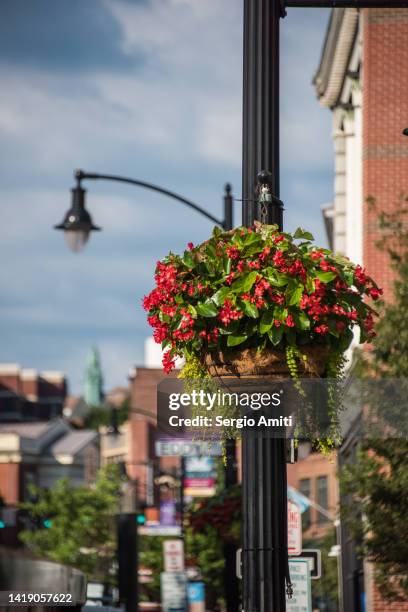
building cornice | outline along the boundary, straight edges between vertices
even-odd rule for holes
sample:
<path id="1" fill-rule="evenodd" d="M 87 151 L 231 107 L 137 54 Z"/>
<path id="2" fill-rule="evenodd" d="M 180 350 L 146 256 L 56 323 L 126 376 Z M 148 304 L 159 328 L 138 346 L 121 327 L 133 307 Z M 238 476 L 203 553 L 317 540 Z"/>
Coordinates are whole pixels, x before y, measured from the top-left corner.
<path id="1" fill-rule="evenodd" d="M 358 29 L 359 13 L 357 9 L 349 8 L 347 9 L 336 9 L 332 11 L 321 56 L 320 64 L 317 72 L 313 80 L 319 101 L 322 106 L 332 108 L 338 103 L 346 76 L 349 62 L 353 49 Z"/>

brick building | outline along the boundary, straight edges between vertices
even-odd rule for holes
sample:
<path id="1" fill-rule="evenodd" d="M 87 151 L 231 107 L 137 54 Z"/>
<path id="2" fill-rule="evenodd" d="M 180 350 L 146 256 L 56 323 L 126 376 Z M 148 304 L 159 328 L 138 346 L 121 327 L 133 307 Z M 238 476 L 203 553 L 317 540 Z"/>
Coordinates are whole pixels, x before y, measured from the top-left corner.
<path id="1" fill-rule="evenodd" d="M 0 364 L 0 422 L 5 422 L 49 419 L 61 415 L 67 391 L 67 383 L 63 373 L 55 371 L 38 372 L 33 369 L 23 369 L 17 364 Z"/>
<path id="2" fill-rule="evenodd" d="M 299 444 L 299 451 L 298 462 L 287 465 L 288 484 L 323 508 L 335 518 L 338 510 L 338 492 L 336 455 L 329 457 L 316 452 L 311 452 L 311 446 L 308 442 Z M 318 539 L 324 536 L 328 528 L 333 528 L 333 522 L 315 508 L 311 507 L 302 514 L 302 526 L 304 539 Z"/>
<path id="3" fill-rule="evenodd" d="M 385 299 L 391 299 L 392 275 L 387 256 L 375 246 L 380 234 L 377 212 L 370 207 L 369 200 L 374 198 L 377 210 L 394 211 L 399 205 L 401 194 L 408 194 L 408 139 L 401 134 L 408 124 L 408 9 L 334 9 L 331 15 L 322 52 L 320 64 L 314 82 L 320 104 L 332 110 L 335 160 L 335 190 L 333 206 L 323 210 L 330 241 L 336 251 L 342 252 L 355 262 L 362 264 L 384 290 Z M 373 568 L 356 555 L 354 542 L 342 527 L 343 608 L 345 612 L 381 612 L 386 609 L 401 612 L 408 612 L 408 603 L 389 604 L 381 600 L 373 580 Z M 340 463 L 352 461 L 359 438 L 357 423 L 352 423 L 339 454 Z"/>

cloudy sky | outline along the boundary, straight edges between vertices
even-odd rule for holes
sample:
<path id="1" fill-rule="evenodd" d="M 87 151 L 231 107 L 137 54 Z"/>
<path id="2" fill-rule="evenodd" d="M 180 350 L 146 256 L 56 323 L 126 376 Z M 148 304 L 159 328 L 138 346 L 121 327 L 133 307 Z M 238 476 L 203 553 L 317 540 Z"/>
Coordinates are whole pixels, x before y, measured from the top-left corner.
<path id="1" fill-rule="evenodd" d="M 139 301 L 151 286 L 155 262 L 170 250 L 179 251 L 189 241 L 204 241 L 211 229 L 211 224 L 182 205 L 149 192 L 117 184 L 89 182 L 87 201 L 95 222 L 105 230 L 95 235 L 80 255 L 67 251 L 62 234 L 50 228 L 61 220 L 68 207 L 73 168 L 126 175 L 159 184 L 183 194 L 220 216 L 223 184 L 231 181 L 236 198 L 241 197 L 242 0 L 0 0 L 0 183 L 1 239 L 0 362 L 17 362 L 26 367 L 63 370 L 67 374 L 72 392 L 80 392 L 87 351 L 95 343 L 101 352 L 107 388 L 125 382 L 129 366 L 143 363 L 143 340 L 149 333 Z M 282 86 L 281 99 L 282 197 L 286 206 L 285 229 L 303 225 L 312 231 L 319 242 L 325 242 L 320 206 L 332 200 L 332 162 L 330 113 L 317 105 L 311 79 L 317 66 L 328 17 L 326 10 L 291 9 L 282 24 Z M 236 203 L 236 222 L 240 223 L 240 203 Z"/>

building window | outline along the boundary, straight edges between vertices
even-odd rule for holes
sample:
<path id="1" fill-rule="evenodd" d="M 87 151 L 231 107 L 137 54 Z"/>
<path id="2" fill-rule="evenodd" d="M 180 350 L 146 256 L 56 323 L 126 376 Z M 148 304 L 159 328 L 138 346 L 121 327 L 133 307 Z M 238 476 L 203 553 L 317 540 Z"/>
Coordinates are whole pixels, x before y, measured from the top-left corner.
<path id="1" fill-rule="evenodd" d="M 311 493 L 311 483 L 310 479 L 303 479 L 299 481 L 299 489 L 300 493 L 309 498 Z M 302 526 L 305 531 L 310 527 L 311 523 L 311 517 L 310 506 L 302 515 Z"/>
<path id="2" fill-rule="evenodd" d="M 317 489 L 316 500 L 318 504 L 326 510 L 328 509 L 328 480 L 327 476 L 319 476 L 316 483 Z M 318 519 L 318 523 L 324 523 L 328 521 L 327 517 L 320 512 L 317 513 Z"/>

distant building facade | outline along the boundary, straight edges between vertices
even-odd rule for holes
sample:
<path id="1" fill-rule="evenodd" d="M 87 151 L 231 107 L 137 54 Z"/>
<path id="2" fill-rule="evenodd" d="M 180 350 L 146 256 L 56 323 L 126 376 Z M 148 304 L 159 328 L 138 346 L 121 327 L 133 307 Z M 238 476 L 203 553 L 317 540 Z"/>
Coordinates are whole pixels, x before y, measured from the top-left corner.
<path id="1" fill-rule="evenodd" d="M 0 481 L 1 513 L 5 528 L 0 530 L 0 539 L 6 538 L 8 543 L 15 543 L 17 527 L 17 504 L 30 499 L 30 485 L 34 484 L 42 488 L 50 489 L 59 478 L 68 477 L 74 486 L 93 483 L 99 465 L 99 444 L 97 432 L 84 430 L 74 430 L 67 422 L 60 418 L 47 421 L 5 423 L 0 424 Z"/>
<path id="2" fill-rule="evenodd" d="M 319 511 L 313 506 L 309 507 L 302 515 L 302 527 L 304 539 L 320 539 L 325 535 L 328 529 L 333 529 L 334 522 L 338 514 L 338 491 L 336 454 L 330 457 L 311 451 L 311 444 L 307 442 L 300 444 L 298 461 L 293 464 L 288 464 L 287 469 L 288 485 L 294 488 L 332 516 L 333 520 L 329 519 L 327 515 Z"/>
<path id="3" fill-rule="evenodd" d="M 408 125 L 408 9 L 333 9 L 328 27 L 318 70 L 314 82 L 320 104 L 332 110 L 335 161 L 334 206 L 322 210 L 332 247 L 366 268 L 384 290 L 385 299 L 391 299 L 393 275 L 388 258 L 376 245 L 381 236 L 378 211 L 394 211 L 398 209 L 402 194 L 408 194 L 408 138 L 401 134 Z M 356 555 L 356 544 L 342 525 L 343 612 L 359 612 L 408 611 L 408 602 L 387 603 L 382 600 L 374 583 L 372 566 Z M 360 437 L 358 419 L 352 423 L 339 453 L 340 465 L 354 461 Z M 369 204 L 374 199 L 377 210 Z"/>
<path id="4" fill-rule="evenodd" d="M 56 371 L 47 371 L 39 372 L 34 369 L 26 369 L 17 364 L 4 364 L 0 365 L 0 423 L 4 422 L 45 420 L 61 415 L 67 391 L 67 382 L 63 373 Z"/>

